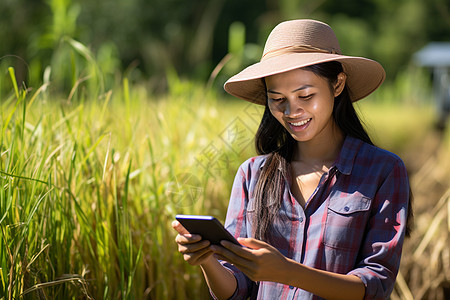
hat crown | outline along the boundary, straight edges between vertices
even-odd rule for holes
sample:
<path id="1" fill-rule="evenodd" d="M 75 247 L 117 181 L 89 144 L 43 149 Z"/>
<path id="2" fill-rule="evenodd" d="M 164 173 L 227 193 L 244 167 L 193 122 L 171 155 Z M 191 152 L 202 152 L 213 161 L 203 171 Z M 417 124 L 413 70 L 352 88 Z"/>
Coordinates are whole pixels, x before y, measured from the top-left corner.
<path id="1" fill-rule="evenodd" d="M 347 75 L 346 84 L 351 101 L 357 101 L 367 96 L 379 87 L 385 79 L 385 72 L 382 66 L 376 61 L 362 57 L 342 55 L 338 41 L 332 28 L 323 22 L 308 20 L 294 20 L 283 22 L 276 26 L 269 35 L 260 62 L 251 65 L 229 79 L 224 85 L 225 90 L 230 94 L 260 105 L 266 105 L 267 101 L 266 87 L 264 83 L 264 78 L 270 76 L 314 65 L 335 61 L 339 62 L 342 66 L 343 72 Z"/>
<path id="2" fill-rule="evenodd" d="M 303 47 L 306 52 L 315 52 L 315 49 L 325 51 L 331 53 L 341 54 L 339 43 L 335 34 L 331 27 L 322 22 L 313 20 L 292 20 L 280 23 L 271 32 L 267 39 L 263 53 L 263 57 L 267 54 L 292 47 Z"/>

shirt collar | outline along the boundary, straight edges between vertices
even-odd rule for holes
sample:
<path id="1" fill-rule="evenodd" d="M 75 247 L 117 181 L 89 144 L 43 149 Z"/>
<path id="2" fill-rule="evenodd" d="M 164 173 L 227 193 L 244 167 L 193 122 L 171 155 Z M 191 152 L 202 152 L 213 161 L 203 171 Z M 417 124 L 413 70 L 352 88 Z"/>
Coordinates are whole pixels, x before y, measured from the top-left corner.
<path id="1" fill-rule="evenodd" d="M 345 140 L 335 164 L 336 168 L 342 173 L 346 175 L 350 175 L 353 168 L 355 159 L 360 148 L 364 142 L 356 138 L 350 136 L 346 136 Z"/>
<path id="2" fill-rule="evenodd" d="M 335 164 L 336 168 L 343 174 L 350 175 L 358 152 L 363 143 L 364 142 L 356 138 L 350 136 L 346 136 L 345 140 Z M 260 167 L 261 171 L 266 162 L 267 154 L 264 160 L 261 164 Z"/>

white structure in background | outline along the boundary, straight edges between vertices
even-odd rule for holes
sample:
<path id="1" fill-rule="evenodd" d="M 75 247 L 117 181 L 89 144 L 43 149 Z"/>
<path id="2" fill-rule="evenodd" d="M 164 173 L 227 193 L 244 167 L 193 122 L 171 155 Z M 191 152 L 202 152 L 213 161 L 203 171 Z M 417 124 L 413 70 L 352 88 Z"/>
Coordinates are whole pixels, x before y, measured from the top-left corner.
<path id="1" fill-rule="evenodd" d="M 436 101 L 436 110 L 438 117 L 438 121 L 437 125 L 439 129 L 444 130 L 445 128 L 446 122 L 450 114 L 450 42 L 432 42 L 423 48 L 414 55 L 414 59 L 419 65 L 432 68 L 433 70 L 433 85 Z"/>

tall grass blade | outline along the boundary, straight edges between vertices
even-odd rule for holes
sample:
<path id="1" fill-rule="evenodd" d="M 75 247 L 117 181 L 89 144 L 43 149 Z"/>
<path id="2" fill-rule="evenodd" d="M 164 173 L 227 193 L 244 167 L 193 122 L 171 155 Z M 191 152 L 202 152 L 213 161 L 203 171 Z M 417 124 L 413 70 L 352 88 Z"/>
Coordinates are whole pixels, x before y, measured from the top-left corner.
<path id="1" fill-rule="evenodd" d="M 14 69 L 13 67 L 9 67 L 8 70 L 13 86 L 17 101 L 18 100 L 20 99 L 19 89 L 18 91 L 18 86 L 16 78 Z"/>

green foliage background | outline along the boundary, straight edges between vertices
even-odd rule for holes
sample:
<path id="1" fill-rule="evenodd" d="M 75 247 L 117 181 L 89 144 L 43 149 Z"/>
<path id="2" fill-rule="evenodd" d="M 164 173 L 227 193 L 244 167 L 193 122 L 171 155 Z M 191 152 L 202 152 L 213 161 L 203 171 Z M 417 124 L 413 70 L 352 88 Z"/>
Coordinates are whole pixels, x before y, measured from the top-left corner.
<path id="1" fill-rule="evenodd" d="M 229 28 L 234 22 L 243 24 L 245 51 L 232 53 L 241 59 L 236 69 L 259 59 L 263 44 L 270 30 L 280 21 L 296 18 L 313 18 L 327 22 L 335 29 L 344 53 L 369 57 L 381 61 L 388 73 L 388 79 L 393 77 L 410 62 L 411 55 L 430 41 L 444 41 L 450 39 L 450 3 L 445 0 L 351 0 L 343 1 L 321 0 L 314 1 L 298 0 L 265 1 L 253 0 L 244 1 L 230 0 L 149 0 L 1 0 L 0 5 L 0 57 L 6 55 L 16 55 L 21 58 L 2 58 L 13 61 L 20 81 L 26 79 L 34 83 L 40 82 L 47 66 L 60 67 L 70 59 L 62 50 L 64 37 L 69 37 L 80 42 L 89 48 L 109 80 L 107 87 L 112 86 L 118 69 L 126 73 L 132 71 L 132 78 L 146 79 L 151 87 L 158 91 L 164 91 L 167 87 L 166 73 L 169 67 L 182 76 L 206 81 L 214 68 L 230 50 Z M 64 88 L 70 88 L 73 84 L 65 82 Z M 55 77 L 60 77 L 55 70 Z"/>
<path id="2" fill-rule="evenodd" d="M 369 57 L 380 61 L 387 70 L 388 80 L 370 99 L 357 106 L 377 144 L 397 153 L 413 153 L 412 161 L 420 164 L 419 154 L 426 155 L 428 151 L 415 151 L 413 145 L 422 143 L 433 123 L 428 76 L 411 66 L 411 55 L 430 41 L 450 40 L 449 2 L 445 0 L 377 0 L 345 1 L 319 0 L 244 1 L 228 0 L 0 0 L 0 175 L 0 299 L 207 299 L 208 294 L 200 271 L 184 262 L 174 243 L 175 232 L 169 226 L 176 213 L 209 214 L 224 218 L 230 188 L 238 165 L 254 153 L 252 141 L 261 113 L 259 109 L 225 95 L 221 87 L 225 80 L 244 66 L 259 60 L 264 42 L 272 27 L 283 20 L 297 18 L 315 18 L 329 23 L 336 31 L 344 53 Z M 441 138 L 435 170 L 443 170 L 430 177 L 437 188 L 422 191 L 427 204 L 449 188 L 448 180 L 450 136 L 448 131 Z M 394 299 L 411 299 L 403 296 L 418 291 L 425 296 L 441 289 L 415 283 L 409 288 L 406 284 L 395 289 Z M 417 274 L 430 274 L 418 268 L 414 277 L 405 266 L 403 280 L 423 283 Z M 434 271 L 439 275 L 450 269 L 442 265 Z M 424 229 L 416 231 L 420 242 Z"/>

